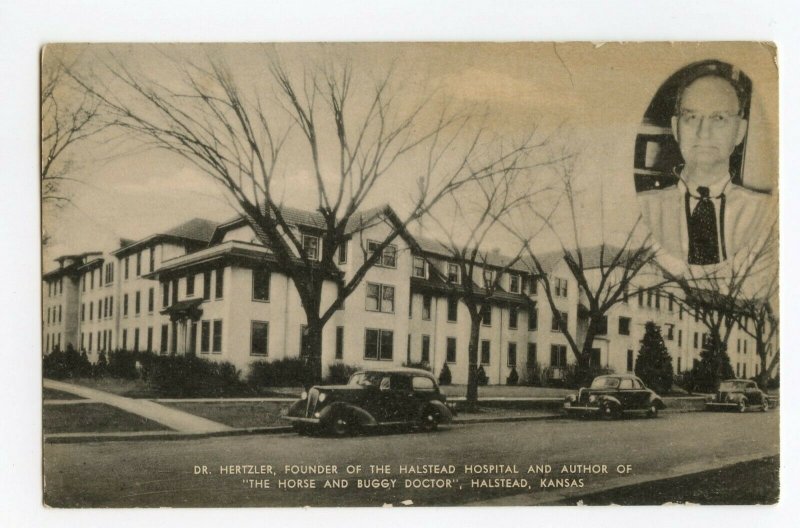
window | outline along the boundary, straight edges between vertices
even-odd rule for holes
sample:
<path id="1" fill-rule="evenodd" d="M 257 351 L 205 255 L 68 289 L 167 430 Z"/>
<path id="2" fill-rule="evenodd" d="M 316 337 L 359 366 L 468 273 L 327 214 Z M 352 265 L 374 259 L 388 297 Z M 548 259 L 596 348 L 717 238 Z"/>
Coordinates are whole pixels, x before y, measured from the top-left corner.
<path id="1" fill-rule="evenodd" d="M 151 287 L 148 292 L 148 313 L 152 313 L 154 309 L 154 288 Z"/>
<path id="2" fill-rule="evenodd" d="M 195 355 L 197 351 L 197 329 L 198 325 L 196 321 L 192 321 L 189 327 L 189 352 L 191 355 Z"/>
<path id="3" fill-rule="evenodd" d="M 682 330 L 679 329 L 678 332 L 678 345 L 679 347 L 682 346 Z"/>
<path id="4" fill-rule="evenodd" d="M 141 292 L 136 290 L 135 295 L 135 314 L 138 315 L 140 314 L 141 302 Z"/>
<path id="5" fill-rule="evenodd" d="M 693 339 L 693 346 L 694 348 L 698 348 L 698 333 L 696 332 L 694 332 Z"/>
<path id="6" fill-rule="evenodd" d="M 488 269 L 484 269 L 483 274 L 484 288 L 491 289 L 494 285 L 494 274 L 493 270 Z"/>
<path id="7" fill-rule="evenodd" d="M 558 367 L 562 368 L 567 366 L 567 349 L 565 345 L 551 345 L 551 358 L 550 362 L 552 367 Z"/>
<path id="8" fill-rule="evenodd" d="M 210 300 L 211 296 L 211 272 L 206 270 L 203 274 L 203 300 Z"/>
<path id="9" fill-rule="evenodd" d="M 555 280 L 555 296 L 560 297 L 566 298 L 568 295 L 568 283 L 567 279 L 557 278 Z"/>
<path id="10" fill-rule="evenodd" d="M 396 268 L 396 254 L 397 250 L 395 245 L 387 245 L 383 250 L 380 256 L 375 263 L 376 266 L 392 268 Z M 367 242 L 369 256 L 371 256 L 377 251 L 381 244 L 381 243 L 374 241 L 369 241 Z"/>
<path id="11" fill-rule="evenodd" d="M 371 329 L 366 329 L 365 342 L 364 358 L 376 360 L 392 360 L 393 356 L 393 332 L 389 330 Z"/>
<path id="12" fill-rule="evenodd" d="M 619 326 L 618 333 L 621 335 L 630 335 L 630 328 L 631 318 L 627 317 L 619 317 Z"/>
<path id="13" fill-rule="evenodd" d="M 136 257 L 136 277 L 142 276 L 141 275 L 141 252 L 137 252 Z"/>
<path id="14" fill-rule="evenodd" d="M 516 329 L 518 325 L 518 308 L 515 306 L 511 306 L 509 309 L 509 328 Z"/>
<path id="15" fill-rule="evenodd" d="M 250 356 L 268 356 L 268 322 L 256 321 L 251 322 L 251 345 Z"/>
<path id="16" fill-rule="evenodd" d="M 339 360 L 343 359 L 344 333 L 344 326 L 336 326 L 336 338 L 335 359 Z"/>
<path id="17" fill-rule="evenodd" d="M 457 339 L 454 337 L 448 337 L 446 341 L 446 363 L 456 363 L 457 359 Z"/>
<path id="18" fill-rule="evenodd" d="M 483 304 L 481 310 L 481 324 L 485 326 L 491 326 L 492 322 L 492 307 L 488 304 Z"/>
<path id="19" fill-rule="evenodd" d="M 674 340 L 674 325 L 670 324 L 666 324 L 667 330 L 667 340 L 671 340 L 670 341 Z"/>
<path id="20" fill-rule="evenodd" d="M 84 293 L 86 290 L 86 275 L 83 275 L 81 278 L 82 290 Z M 51 284 L 49 283 L 49 285 L 53 285 Z"/>
<path id="21" fill-rule="evenodd" d="M 745 338 L 743 345 L 743 353 L 746 354 L 747 354 L 747 341 Z M 60 308 L 61 308 L 59 305 L 59 323 L 61 319 L 61 312 Z"/>
<path id="22" fill-rule="evenodd" d="M 508 348 L 507 367 L 516 367 L 517 361 L 517 343 L 508 343 Z"/>
<path id="23" fill-rule="evenodd" d="M 631 373 L 634 369 L 634 351 L 628 348 L 627 353 L 626 370 Z"/>
<path id="24" fill-rule="evenodd" d="M 147 351 L 152 351 L 153 349 L 152 345 L 153 343 L 153 328 L 148 326 L 147 331 Z"/>
<path id="25" fill-rule="evenodd" d="M 490 364 L 491 356 L 490 340 L 481 340 L 481 352 L 480 361 L 481 365 L 486 365 Z"/>
<path id="26" fill-rule="evenodd" d="M 537 358 L 537 343 L 528 343 L 527 348 L 527 367 L 530 368 L 534 367 L 538 363 Z"/>
<path id="27" fill-rule="evenodd" d="M 222 320 L 213 320 L 213 341 L 212 352 L 217 353 L 221 353 L 222 349 Z"/>
<path id="28" fill-rule="evenodd" d="M 106 284 L 110 284 L 113 282 L 114 274 L 114 264 L 113 262 L 111 263 L 107 263 L 105 267 L 105 270 Z"/>
<path id="29" fill-rule="evenodd" d="M 59 305 L 58 308 L 58 322 L 61 323 L 62 321 L 62 305 Z M 746 346 L 745 348 L 745 353 L 746 351 Z"/>
<path id="30" fill-rule="evenodd" d="M 169 305 L 169 284 L 168 282 L 164 282 L 163 284 L 162 282 L 162 307 L 168 307 Z"/>
<path id="31" fill-rule="evenodd" d="M 90 280 L 90 289 L 94 289 L 95 270 L 94 269 L 91 271 Z"/>
<path id="32" fill-rule="evenodd" d="M 269 301 L 270 297 L 270 282 L 271 274 L 269 270 L 262 268 L 258 268 L 252 270 L 252 296 L 253 300 L 265 301 Z"/>
<path id="33" fill-rule="evenodd" d="M 203 353 L 208 353 L 210 350 L 210 321 L 201 321 L 201 329 L 200 352 Z"/>
<path id="34" fill-rule="evenodd" d="M 682 305 L 680 306 L 679 307 L 679 320 L 683 320 L 684 309 Z"/>
<path id="35" fill-rule="evenodd" d="M 135 328 L 137 329 L 134 329 L 134 351 L 138 352 L 139 348 L 139 341 L 140 333 L 139 328 Z"/>
<path id="36" fill-rule="evenodd" d="M 80 320 L 83 321 L 85 320 L 85 305 L 83 302 L 81 305 Z M 49 311 L 48 314 L 49 316 Z"/>
<path id="37" fill-rule="evenodd" d="M 178 301 L 178 279 L 174 279 L 171 283 L 170 289 L 171 297 L 171 302 L 174 306 Z"/>
<path id="38" fill-rule="evenodd" d="M 129 275 L 129 257 L 126 257 L 124 261 L 124 279 L 128 281 Z"/>
<path id="39" fill-rule="evenodd" d="M 394 286 L 371 283 L 367 283 L 366 296 L 366 310 L 371 311 L 390 313 L 394 313 Z"/>
<path id="40" fill-rule="evenodd" d="M 110 297 L 109 298 L 109 316 L 113 316 L 114 301 L 114 297 L 112 296 Z"/>
<path id="41" fill-rule="evenodd" d="M 529 331 L 533 331 L 537 330 L 538 326 L 538 308 L 529 308 L 528 313 L 528 327 Z"/>
<path id="42" fill-rule="evenodd" d="M 655 305 L 656 309 L 660 309 L 661 304 L 660 299 L 661 301 L 661 296 L 660 292 L 656 291 L 654 294 L 655 298 Z"/>
<path id="43" fill-rule="evenodd" d="M 629 285 L 630 284 L 626 283 L 623 288 L 622 301 L 624 304 L 628 304 L 629 298 Z"/>
<path id="44" fill-rule="evenodd" d="M 423 295 L 422 318 L 424 320 L 430 320 L 431 316 L 431 311 L 432 297 L 429 295 Z"/>
<path id="45" fill-rule="evenodd" d="M 608 328 L 608 321 L 607 316 L 603 316 L 600 320 L 595 322 L 595 334 L 600 336 L 607 335 L 608 331 L 607 326 Z"/>
<path id="46" fill-rule="evenodd" d="M 671 293 L 669 293 L 668 296 L 668 309 L 670 312 L 674 311 L 674 295 Z"/>
<path id="47" fill-rule="evenodd" d="M 224 283 L 224 268 L 218 268 L 215 272 L 215 298 L 219 299 L 223 297 Z"/>
<path id="48" fill-rule="evenodd" d="M 557 332 L 561 332 L 563 328 L 567 326 L 568 320 L 568 316 L 567 312 L 559 312 L 553 314 L 551 328 L 552 331 Z"/>
<path id="49" fill-rule="evenodd" d="M 90 331 L 88 334 L 88 350 L 91 351 L 93 347 L 92 344 L 93 339 L 93 335 Z"/>
<path id="50" fill-rule="evenodd" d="M 122 348 L 123 350 L 127 350 L 127 329 L 123 329 L 122 332 Z M 106 337 L 104 334 L 104 347 L 105 349 L 105 345 Z"/>
<path id="51" fill-rule="evenodd" d="M 341 242 L 337 249 L 337 258 L 339 264 L 345 264 L 347 261 L 347 255 L 348 241 L 344 240 L 346 241 Z"/>
<path id="52" fill-rule="evenodd" d="M 536 278 L 532 277 L 531 278 L 529 284 L 529 293 L 532 295 L 536 295 L 538 290 L 538 282 Z"/>
<path id="53" fill-rule="evenodd" d="M 590 367 L 601 367 L 601 350 L 598 348 L 592 348 L 590 351 Z"/>
<path id="54" fill-rule="evenodd" d="M 637 295 L 638 305 L 639 307 L 643 307 L 643 304 L 644 294 L 643 290 L 638 290 Z"/>
<path id="55" fill-rule="evenodd" d="M 414 277 L 423 278 L 423 280 L 426 276 L 425 271 L 425 260 L 421 257 L 414 257 L 413 262 L 413 268 L 412 273 Z"/>
<path id="56" fill-rule="evenodd" d="M 652 307 L 653 292 L 650 290 L 649 289 L 646 293 L 646 297 L 647 301 L 646 300 L 647 307 Z"/>
<path id="57" fill-rule="evenodd" d="M 511 274 L 509 277 L 510 291 L 513 293 L 520 293 L 520 279 L 519 275 L 515 274 Z"/>
<path id="58" fill-rule="evenodd" d="M 435 392 L 435 385 L 432 379 L 425 377 L 420 376 L 416 376 L 412 378 L 412 386 L 415 391 L 431 392 Z"/>
<path id="59" fill-rule="evenodd" d="M 681 357 L 678 357 L 677 360 L 677 372 L 679 373 L 683 372 L 682 371 Z"/>
<path id="60" fill-rule="evenodd" d="M 89 320 L 91 321 L 93 318 L 93 301 L 91 301 L 89 307 Z"/>
<path id="61" fill-rule="evenodd" d="M 128 295 L 126 292 L 123 297 L 123 316 L 127 316 L 128 314 Z"/>
<path id="62" fill-rule="evenodd" d="M 315 236 L 303 235 L 302 238 L 302 244 L 303 250 L 307 258 L 314 261 L 318 260 L 319 254 L 319 238 Z"/>
<path id="63" fill-rule="evenodd" d="M 160 351 L 161 355 L 165 355 L 167 351 L 168 347 L 168 324 L 162 324 L 161 328 Z"/>
<path id="64" fill-rule="evenodd" d="M 153 272 L 154 270 L 155 258 L 155 249 L 156 248 L 153 247 L 149 248 L 149 272 Z"/>
<path id="65" fill-rule="evenodd" d="M 186 297 L 190 297 L 194 296 L 195 288 L 195 274 L 191 274 L 187 276 L 186 283 Z"/>
<path id="66" fill-rule="evenodd" d="M 422 335 L 421 352 L 421 361 L 425 363 L 430 363 L 430 336 L 426 335 Z"/>
<path id="67" fill-rule="evenodd" d="M 456 284 L 460 283 L 459 278 L 459 268 L 457 264 L 453 263 L 447 263 L 447 278 L 448 282 Z"/>
<path id="68" fill-rule="evenodd" d="M 449 297 L 447 307 L 447 318 L 448 322 L 457 322 L 458 306 L 458 299 L 454 297 Z"/>

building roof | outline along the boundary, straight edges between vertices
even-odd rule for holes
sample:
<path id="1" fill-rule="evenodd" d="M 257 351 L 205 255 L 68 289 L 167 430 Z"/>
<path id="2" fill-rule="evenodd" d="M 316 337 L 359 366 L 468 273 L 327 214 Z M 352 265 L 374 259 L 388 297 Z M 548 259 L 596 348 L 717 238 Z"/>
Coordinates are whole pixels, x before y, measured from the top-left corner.
<path id="1" fill-rule="evenodd" d="M 429 238 L 411 235 L 416 243 L 419 250 L 426 254 L 433 255 L 452 260 L 453 256 L 452 250 L 448 246 L 441 242 Z M 485 254 L 485 263 L 480 258 L 476 260 L 476 265 L 486 265 L 498 268 L 505 268 L 514 258 L 502 254 L 498 251 L 490 251 Z M 516 271 L 525 272 L 530 272 L 532 268 L 528 267 L 523 259 L 520 259 L 509 268 Z"/>
<path id="2" fill-rule="evenodd" d="M 128 239 L 120 239 L 120 248 L 111 253 L 119 257 L 123 256 L 143 247 L 162 241 L 188 242 L 198 245 L 205 245 L 209 243 L 218 224 L 210 220 L 199 218 L 194 218 L 167 230 L 151 235 L 143 239 L 135 241 Z"/>

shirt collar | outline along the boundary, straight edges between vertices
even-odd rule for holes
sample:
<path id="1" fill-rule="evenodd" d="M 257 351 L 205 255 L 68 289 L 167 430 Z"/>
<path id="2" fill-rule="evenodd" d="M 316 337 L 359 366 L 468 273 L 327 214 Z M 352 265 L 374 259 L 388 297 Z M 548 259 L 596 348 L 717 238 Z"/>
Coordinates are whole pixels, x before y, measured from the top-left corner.
<path id="1" fill-rule="evenodd" d="M 720 197 L 725 191 L 731 180 L 729 175 L 727 178 L 722 178 L 710 185 L 708 185 L 710 198 L 715 199 Z M 690 195 L 694 198 L 699 199 L 697 191 L 697 186 L 690 188 L 686 183 L 682 175 L 678 175 L 679 177 L 678 185 L 682 192 L 686 192 L 688 190 Z"/>

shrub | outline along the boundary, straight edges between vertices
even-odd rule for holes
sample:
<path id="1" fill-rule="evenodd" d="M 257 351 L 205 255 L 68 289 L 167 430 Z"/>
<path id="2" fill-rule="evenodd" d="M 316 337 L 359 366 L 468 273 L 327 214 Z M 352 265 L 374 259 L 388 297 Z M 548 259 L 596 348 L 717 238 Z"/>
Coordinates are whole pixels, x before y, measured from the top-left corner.
<path id="1" fill-rule="evenodd" d="M 776 376 L 772 378 L 770 378 L 767 382 L 767 387 L 769 390 L 773 390 L 781 388 L 780 387 L 780 379 L 779 374 L 776 374 Z"/>
<path id="2" fill-rule="evenodd" d="M 67 351 L 55 350 L 43 357 L 43 372 L 45 377 L 56 379 L 83 377 L 91 375 L 92 367 L 85 352 L 80 353 L 69 343 L 66 350 Z"/>
<path id="3" fill-rule="evenodd" d="M 659 393 L 665 393 L 671 390 L 673 378 L 672 360 L 665 344 L 659 327 L 653 321 L 648 321 L 645 326 L 645 332 L 635 364 L 635 374 L 650 388 Z"/>
<path id="4" fill-rule="evenodd" d="M 539 362 L 535 362 L 537 363 L 527 365 L 526 370 L 526 374 L 525 381 L 528 385 L 537 386 L 541 386 L 545 384 L 546 380 L 545 372 L 543 370 Z"/>
<path id="5" fill-rule="evenodd" d="M 507 385 L 515 385 L 517 384 L 519 380 L 519 376 L 517 372 L 515 367 L 512 367 L 512 370 L 506 380 Z"/>
<path id="6" fill-rule="evenodd" d="M 98 356 L 98 361 L 94 364 L 93 369 L 93 375 L 96 377 L 103 377 L 108 375 L 108 362 L 106 354 L 104 351 L 101 351 Z"/>
<path id="7" fill-rule="evenodd" d="M 734 372 L 730 364 L 730 360 L 727 354 L 724 346 L 716 337 L 712 335 L 703 344 L 703 348 L 700 354 L 701 358 L 699 362 L 695 364 L 692 370 L 692 382 L 694 390 L 701 392 L 715 392 L 721 380 L 735 378 Z"/>
<path id="8" fill-rule="evenodd" d="M 240 378 L 240 372 L 229 362 L 215 362 L 189 355 L 190 356 L 153 356 L 148 373 L 148 385 L 162 396 L 173 397 L 217 397 L 243 393 L 245 388 Z"/>
<path id="9" fill-rule="evenodd" d="M 446 362 L 445 362 L 439 374 L 438 381 L 440 385 L 450 385 L 452 382 L 452 374 Z"/>
<path id="10" fill-rule="evenodd" d="M 577 365 L 573 363 L 562 369 L 564 370 L 563 385 L 566 387 L 575 389 L 589 385 L 596 376 L 612 374 L 616 371 L 610 367 L 591 366 L 586 369 L 579 369 Z"/>
<path id="11" fill-rule="evenodd" d="M 328 375 L 325 379 L 325 383 L 337 385 L 340 384 L 346 384 L 349 380 L 350 376 L 361 369 L 358 365 L 349 365 L 342 363 L 335 363 L 329 367 Z"/>
<path id="12" fill-rule="evenodd" d="M 247 378 L 247 383 L 254 387 L 295 387 L 303 384 L 307 376 L 307 369 L 305 360 L 302 358 L 285 358 L 272 361 L 256 361 L 251 363 L 249 372 Z"/>
<path id="13" fill-rule="evenodd" d="M 402 367 L 411 368 L 426 370 L 432 373 L 432 368 L 428 362 L 424 361 L 418 362 L 404 362 Z"/>
<path id="14" fill-rule="evenodd" d="M 488 383 L 488 377 L 485 371 L 483 366 L 481 365 L 478 369 L 476 373 L 477 381 L 478 385 L 487 385 Z"/>

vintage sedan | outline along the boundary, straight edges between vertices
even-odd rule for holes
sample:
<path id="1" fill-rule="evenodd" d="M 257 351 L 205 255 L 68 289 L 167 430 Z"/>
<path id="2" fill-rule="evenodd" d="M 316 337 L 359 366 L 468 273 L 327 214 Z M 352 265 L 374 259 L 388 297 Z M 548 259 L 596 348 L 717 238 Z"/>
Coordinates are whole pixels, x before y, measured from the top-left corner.
<path id="1" fill-rule="evenodd" d="M 343 436 L 375 426 L 408 425 L 427 431 L 435 430 L 439 424 L 445 424 L 451 422 L 454 411 L 446 404 L 446 396 L 441 393 L 437 382 L 431 373 L 424 370 L 405 368 L 397 368 L 388 370 L 365 370 L 354 373 L 346 385 L 314 386 L 289 408 L 283 418 L 291 422 L 299 433 L 327 432 L 336 436 Z"/>
<path id="2" fill-rule="evenodd" d="M 705 404 L 706 410 L 716 411 L 717 410 L 735 410 L 739 412 L 744 412 L 749 408 L 756 408 L 766 412 L 770 406 L 770 398 L 760 390 L 756 382 L 751 380 L 739 379 L 731 379 L 720 382 L 720 386 L 714 396 L 709 396 Z"/>
<path id="3" fill-rule="evenodd" d="M 631 375 L 605 375 L 596 377 L 588 388 L 581 388 L 577 394 L 567 396 L 562 407 L 567 414 L 590 415 L 597 415 L 609 417 L 621 417 L 625 412 L 644 411 L 651 417 L 657 417 L 658 411 L 665 408 L 663 401 L 656 393 L 646 387 L 638 377 Z"/>

